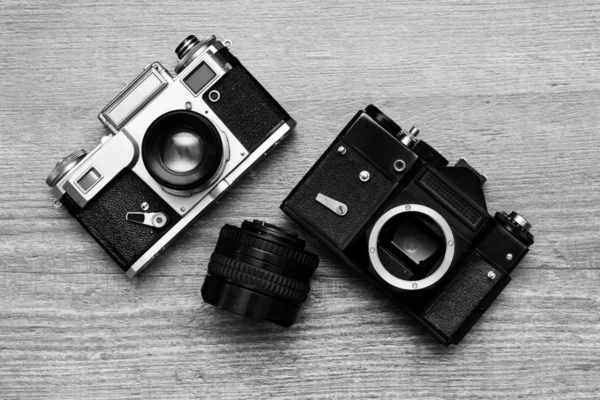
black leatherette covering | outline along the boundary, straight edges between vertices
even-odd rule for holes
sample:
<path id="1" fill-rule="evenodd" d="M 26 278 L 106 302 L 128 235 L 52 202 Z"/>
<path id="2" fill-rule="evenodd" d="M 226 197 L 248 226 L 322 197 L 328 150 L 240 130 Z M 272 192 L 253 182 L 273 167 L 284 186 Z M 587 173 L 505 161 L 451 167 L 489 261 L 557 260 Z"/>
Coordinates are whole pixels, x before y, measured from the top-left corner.
<path id="1" fill-rule="evenodd" d="M 209 90 L 204 96 L 204 100 L 227 127 L 249 152 L 254 151 L 282 121 L 287 121 L 290 117 L 271 96 L 241 64 L 234 62 L 234 67 Z M 213 103 L 209 98 L 209 93 L 213 90 L 217 90 L 220 94 L 220 99 Z"/>
<path id="2" fill-rule="evenodd" d="M 347 246 L 357 231 L 361 229 L 373 213 L 386 198 L 394 187 L 394 183 L 386 177 L 359 153 L 346 143 L 338 141 L 330 149 L 328 154 L 323 158 L 319 162 L 295 189 L 285 205 L 299 218 L 311 226 L 325 238 L 338 248 L 343 249 Z M 349 208 L 346 215 L 340 216 L 315 200 L 319 193 L 343 203 Z M 366 182 L 360 181 L 359 176 L 362 171 L 369 171 L 370 179 Z M 342 156 L 335 150 L 342 145 L 347 148 L 347 153 Z"/>
<path id="3" fill-rule="evenodd" d="M 424 311 L 423 317 L 438 330 L 450 339 L 488 295 L 497 283 L 501 282 L 505 272 L 491 266 L 476 253 L 468 261 L 464 267 L 445 289 Z M 489 271 L 497 274 L 493 280 L 488 277 Z"/>
<path id="4" fill-rule="evenodd" d="M 125 271 L 180 219 L 179 215 L 136 175 L 129 170 L 124 170 L 82 209 L 76 213 L 75 217 L 94 238 L 111 256 L 119 265 Z M 170 217 L 167 225 L 160 229 L 132 222 L 125 219 L 127 212 L 143 212 L 140 205 L 144 202 L 149 203 L 149 209 L 145 212 L 164 212 Z"/>

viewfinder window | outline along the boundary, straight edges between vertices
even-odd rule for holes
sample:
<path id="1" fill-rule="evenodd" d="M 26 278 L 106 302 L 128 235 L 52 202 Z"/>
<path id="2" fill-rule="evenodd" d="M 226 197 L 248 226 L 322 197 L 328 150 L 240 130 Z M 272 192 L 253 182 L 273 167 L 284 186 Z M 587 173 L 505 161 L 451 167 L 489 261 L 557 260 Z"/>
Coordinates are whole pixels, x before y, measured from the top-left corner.
<path id="1" fill-rule="evenodd" d="M 206 63 L 203 62 L 195 69 L 185 78 L 184 77 L 184 82 L 196 95 L 200 93 L 205 86 L 217 75 Z"/>
<path id="2" fill-rule="evenodd" d="M 98 171 L 94 168 L 92 168 L 78 180 L 77 183 L 81 189 L 85 192 L 89 191 L 100 179 L 102 177 Z"/>

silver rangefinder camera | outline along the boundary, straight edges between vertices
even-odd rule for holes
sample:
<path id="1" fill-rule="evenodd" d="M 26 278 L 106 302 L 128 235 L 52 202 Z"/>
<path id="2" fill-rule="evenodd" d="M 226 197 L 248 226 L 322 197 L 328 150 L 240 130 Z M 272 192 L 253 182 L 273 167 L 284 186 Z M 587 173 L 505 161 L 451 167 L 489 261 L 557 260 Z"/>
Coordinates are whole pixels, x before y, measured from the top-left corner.
<path id="1" fill-rule="evenodd" d="M 277 102 L 230 52 L 231 42 L 218 40 L 214 35 L 199 41 L 194 35 L 186 38 L 175 50 L 179 60 L 173 75 L 158 62 L 149 65 L 100 112 L 99 119 L 110 132 L 93 151 L 78 150 L 59 161 L 46 180 L 52 191 L 56 206 L 63 205 L 131 278 L 139 273 L 189 225 L 260 159 L 292 130 L 296 123 Z"/>

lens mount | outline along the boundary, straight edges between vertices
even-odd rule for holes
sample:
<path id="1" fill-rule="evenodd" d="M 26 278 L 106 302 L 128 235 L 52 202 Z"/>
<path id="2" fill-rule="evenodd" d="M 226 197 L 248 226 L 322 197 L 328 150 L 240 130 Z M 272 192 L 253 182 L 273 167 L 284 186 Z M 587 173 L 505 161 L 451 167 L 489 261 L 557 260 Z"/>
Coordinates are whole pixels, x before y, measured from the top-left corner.
<path id="1" fill-rule="evenodd" d="M 197 113 L 186 110 L 176 110 L 162 115 L 151 124 L 146 133 L 142 145 L 142 156 L 145 166 L 152 177 L 164 187 L 173 191 L 197 191 L 208 184 L 212 183 L 220 174 L 224 166 L 227 151 L 226 140 L 219 133 L 214 125 L 207 119 Z"/>
<path id="2" fill-rule="evenodd" d="M 380 217 L 375 224 L 369 236 L 368 243 L 368 248 L 370 261 L 377 274 L 387 283 L 399 289 L 410 291 L 420 290 L 431 286 L 438 282 L 446 273 L 450 267 L 455 254 L 454 245 L 455 243 L 454 236 L 450 227 L 444 218 L 436 211 L 428 207 L 417 204 L 405 204 L 389 210 Z M 443 234 L 445 242 L 445 252 L 442 261 L 435 272 L 423 279 L 413 281 L 401 279 L 390 273 L 384 266 L 378 254 L 378 247 L 379 237 L 385 224 L 394 217 L 404 213 L 420 213 L 432 219 L 439 227 Z"/>

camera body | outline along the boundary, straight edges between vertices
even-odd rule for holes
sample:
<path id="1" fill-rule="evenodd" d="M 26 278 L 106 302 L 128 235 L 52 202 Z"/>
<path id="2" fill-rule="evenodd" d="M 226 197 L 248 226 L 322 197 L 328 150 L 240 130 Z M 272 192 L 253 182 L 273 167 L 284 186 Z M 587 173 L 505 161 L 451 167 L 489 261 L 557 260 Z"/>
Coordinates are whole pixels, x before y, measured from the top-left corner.
<path id="1" fill-rule="evenodd" d="M 488 213 L 483 190 L 486 177 L 478 172 L 463 158 L 452 167 L 445 158 L 425 142 L 417 139 L 418 129 L 404 130 L 371 104 L 363 111 L 359 111 L 289 195 L 281 206 L 282 210 L 382 292 L 424 327 L 443 345 L 457 344 L 510 281 L 510 274 L 526 254 L 533 241 L 529 223 L 517 213 L 496 213 L 493 217 Z"/>
<path id="2" fill-rule="evenodd" d="M 92 152 L 79 150 L 60 160 L 46 181 L 52 190 L 56 205 L 64 205 L 69 211 L 131 278 L 150 264 L 152 260 L 260 159 L 292 130 L 296 123 L 229 50 L 231 41 L 222 42 L 212 35 L 200 41 L 193 35 L 185 39 L 176 49 L 179 60 L 173 75 L 158 62 L 149 65 L 100 112 L 99 119 L 110 132 Z"/>

